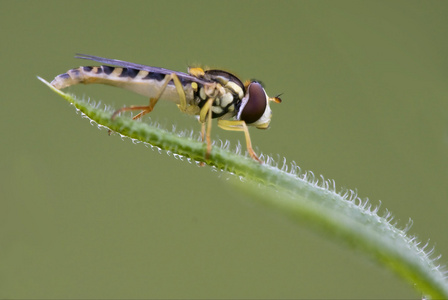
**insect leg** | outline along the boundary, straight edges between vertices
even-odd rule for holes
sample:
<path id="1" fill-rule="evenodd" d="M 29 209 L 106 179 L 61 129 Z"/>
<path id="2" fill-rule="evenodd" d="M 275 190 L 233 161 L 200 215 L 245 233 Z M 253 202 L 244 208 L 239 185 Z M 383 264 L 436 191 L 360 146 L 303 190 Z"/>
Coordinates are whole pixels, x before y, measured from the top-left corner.
<path id="1" fill-rule="evenodd" d="M 211 143 L 211 137 L 212 115 L 212 105 L 215 99 L 210 97 L 201 109 L 200 112 L 199 116 L 199 120 L 202 124 L 201 133 L 202 141 L 206 141 L 207 146 L 207 150 L 205 158 L 206 160 L 209 158 L 211 151 L 212 144 Z"/>
<path id="2" fill-rule="evenodd" d="M 114 112 L 111 118 L 114 119 L 119 113 L 127 111 L 141 110 L 140 113 L 133 117 L 133 120 L 139 119 L 146 114 L 151 112 L 154 108 L 157 102 L 165 90 L 170 81 L 173 80 L 175 87 L 180 99 L 179 107 L 184 110 L 186 109 L 187 105 L 185 93 L 182 85 L 178 77 L 174 72 L 170 74 L 165 76 L 164 81 L 158 93 L 155 98 L 150 98 L 149 105 L 145 106 L 135 106 L 135 105 L 127 107 L 123 107 L 119 109 Z"/>
<path id="3" fill-rule="evenodd" d="M 218 126 L 223 129 L 225 130 L 236 131 L 243 131 L 245 135 L 247 150 L 250 156 L 251 157 L 255 160 L 261 163 L 263 163 L 262 162 L 255 153 L 252 147 L 251 141 L 249 133 L 248 128 L 245 122 L 241 120 L 218 120 Z"/>

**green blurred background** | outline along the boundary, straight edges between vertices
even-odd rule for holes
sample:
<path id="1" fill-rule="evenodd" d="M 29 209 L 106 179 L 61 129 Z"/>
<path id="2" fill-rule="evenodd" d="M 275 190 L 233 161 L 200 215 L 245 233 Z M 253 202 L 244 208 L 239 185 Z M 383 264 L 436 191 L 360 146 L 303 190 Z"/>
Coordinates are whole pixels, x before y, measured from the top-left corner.
<path id="1" fill-rule="evenodd" d="M 402 227 L 412 217 L 414 224 L 410 232 L 434 244 L 443 264 L 447 263 L 448 159 L 448 1 L 260 1 L 254 2 L 132 1 L 0 1 L 1 47 L 1 166 L 0 177 L 1 203 L 0 298 L 408 298 L 420 296 L 409 284 L 363 255 L 309 230 L 305 225 L 300 227 L 261 206 L 254 205 L 208 167 L 200 168 L 100 131 L 76 114 L 75 110 L 36 79 L 36 74 L 48 80 L 71 68 L 90 63 L 72 58 L 76 52 L 91 54 L 184 71 L 188 65 L 199 64 L 231 70 L 243 78 L 257 78 L 264 82 L 270 95 L 284 92 L 282 104 L 272 106 L 274 112 L 270 131 L 251 130 L 252 140 L 258 151 L 295 160 L 301 168 L 334 179 L 339 187 L 356 188 L 361 196 L 392 211 Z M 103 86 L 75 86 L 70 92 L 120 107 L 125 104 L 146 104 L 146 99 L 122 90 Z M 175 123 L 178 128 L 199 131 L 197 120 L 181 114 L 171 103 L 160 103 L 151 117 L 169 128 Z M 233 144 L 243 139 L 242 134 L 222 131 L 215 126 L 213 138 L 230 139 Z"/>

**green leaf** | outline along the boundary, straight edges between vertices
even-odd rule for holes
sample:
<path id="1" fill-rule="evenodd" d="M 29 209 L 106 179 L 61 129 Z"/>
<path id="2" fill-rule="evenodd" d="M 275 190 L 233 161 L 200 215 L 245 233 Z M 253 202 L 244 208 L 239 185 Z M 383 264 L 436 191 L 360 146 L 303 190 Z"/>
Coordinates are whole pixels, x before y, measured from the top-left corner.
<path id="1" fill-rule="evenodd" d="M 66 100 L 91 121 L 123 136 L 146 144 L 192 162 L 203 163 L 238 176 L 241 180 L 233 181 L 249 198 L 281 213 L 295 222 L 306 225 L 336 240 L 360 251 L 391 269 L 414 285 L 424 295 L 433 298 L 448 298 L 448 282 L 442 267 L 435 263 L 439 257 L 433 258 L 433 250 L 428 250 L 428 243 L 422 247 L 415 237 L 408 236 L 406 232 L 410 225 L 403 229 L 397 228 L 388 212 L 382 217 L 378 215 L 378 207 L 372 207 L 368 200 L 362 200 L 351 190 L 338 192 L 333 181 L 315 178 L 313 172 L 303 172 L 293 163 L 287 164 L 285 159 L 279 168 L 273 158 L 261 156 L 265 163 L 261 164 L 247 157 L 220 147 L 213 147 L 209 159 L 205 161 L 206 145 L 196 139 L 164 130 L 146 123 L 133 121 L 129 118 L 121 117 L 111 120 L 112 111 L 104 110 L 56 89 L 43 79 L 38 78 Z"/>

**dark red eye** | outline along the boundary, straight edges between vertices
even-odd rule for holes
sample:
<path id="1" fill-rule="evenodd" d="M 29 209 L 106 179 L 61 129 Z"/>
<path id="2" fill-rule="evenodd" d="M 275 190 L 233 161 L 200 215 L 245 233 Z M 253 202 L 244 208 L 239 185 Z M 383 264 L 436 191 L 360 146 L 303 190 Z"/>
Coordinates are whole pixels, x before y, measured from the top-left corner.
<path id="1" fill-rule="evenodd" d="M 249 124 L 253 123 L 259 120 L 265 112 L 267 104 L 267 100 L 266 95 L 262 86 L 257 82 L 252 82 L 248 88 L 248 100 L 241 113 L 240 118 L 242 120 Z"/>

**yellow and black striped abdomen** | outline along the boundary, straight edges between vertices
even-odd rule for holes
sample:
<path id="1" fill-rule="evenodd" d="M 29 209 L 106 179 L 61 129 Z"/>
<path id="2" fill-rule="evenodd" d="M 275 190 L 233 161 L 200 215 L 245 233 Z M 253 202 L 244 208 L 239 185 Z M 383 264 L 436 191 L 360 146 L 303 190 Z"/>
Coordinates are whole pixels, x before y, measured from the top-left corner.
<path id="1" fill-rule="evenodd" d="M 161 89 L 166 75 L 160 73 L 130 68 L 126 68 L 107 66 L 97 66 L 93 67 L 85 66 L 70 70 L 63 74 L 58 75 L 51 83 L 56 89 L 61 89 L 81 83 L 86 84 L 96 83 L 119 87 L 135 92 L 149 98 L 155 97 Z M 173 83 L 171 81 L 162 94 L 163 99 L 178 103 L 179 97 Z M 187 102 L 194 97 L 190 85 L 184 85 Z"/>

